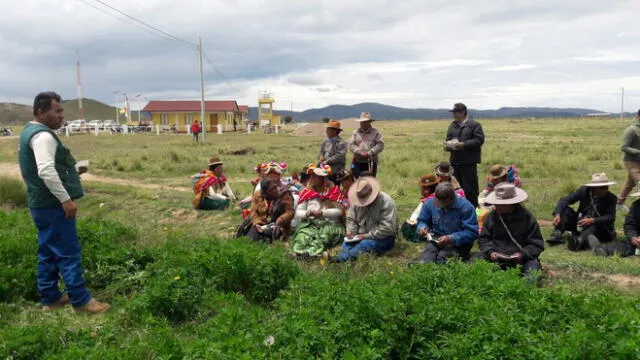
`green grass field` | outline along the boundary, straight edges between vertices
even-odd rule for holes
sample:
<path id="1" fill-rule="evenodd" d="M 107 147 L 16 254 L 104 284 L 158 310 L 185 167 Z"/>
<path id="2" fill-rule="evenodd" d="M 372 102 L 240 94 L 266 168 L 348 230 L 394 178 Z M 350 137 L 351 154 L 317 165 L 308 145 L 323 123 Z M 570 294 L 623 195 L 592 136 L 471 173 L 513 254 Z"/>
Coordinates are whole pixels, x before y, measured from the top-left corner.
<path id="1" fill-rule="evenodd" d="M 134 248 L 159 250 L 178 239 L 229 238 L 240 220 L 239 210 L 234 209 L 224 212 L 197 212 L 192 209 L 189 175 L 201 170 L 212 156 L 221 157 L 233 189 L 240 198 L 250 195 L 254 164 L 267 160 L 287 161 L 290 171 L 297 171 L 316 158 L 322 137 L 297 137 L 287 132 L 279 135 L 256 133 L 226 133 L 220 136 L 207 134 L 206 144 L 194 144 L 188 135 L 78 135 L 62 139 L 78 159 L 90 159 L 90 173 L 101 179 L 84 182 L 87 196 L 79 201 L 80 219 L 100 219 L 120 224 L 137 232 Z M 486 136 L 482 163 L 479 167 L 481 187 L 488 167 L 496 163 L 517 164 L 529 199 L 526 205 L 540 220 L 551 220 L 551 213 L 558 199 L 589 180 L 592 172 L 605 172 L 618 183 L 610 189 L 617 194 L 626 178 L 619 147 L 622 131 L 630 123 L 618 120 L 541 119 L 537 120 L 481 120 Z M 422 174 L 431 172 L 437 163 L 448 158 L 441 146 L 449 121 L 395 121 L 374 123 L 385 136 L 385 149 L 381 157 L 378 177 L 383 187 L 397 202 L 400 221 L 404 221 L 417 204 L 419 190 L 415 183 Z M 546 248 L 541 258 L 547 271 L 541 293 L 561 297 L 573 294 L 606 293 L 621 300 L 637 294 L 640 271 L 637 258 L 598 258 L 589 253 L 572 253 L 562 247 Z M 140 321 L 127 320 L 132 310 L 126 305 L 136 298 L 135 293 L 123 295 L 107 287 L 102 294 L 116 305 L 114 312 L 103 319 L 76 318 L 71 315 L 41 315 L 31 301 L 6 306 L 2 309 L 13 313 L 0 326 L 17 325 L 27 328 L 42 322 L 80 329 L 108 328 L 112 331 L 131 331 L 134 335 L 126 340 L 142 346 L 140 356 L 153 358 L 153 349 L 172 345 L 154 343 L 147 337 L 155 331 L 176 331 L 177 341 L 199 342 L 203 323 L 196 320 L 177 329 L 157 319 Z M 366 258 L 349 268 L 328 268 L 317 263 L 303 263 L 299 265 L 305 276 L 324 276 L 328 273 L 350 277 L 375 276 L 406 272 L 406 262 L 420 253 L 421 245 L 400 241 L 388 257 Z M 0 163 L 17 162 L 17 139 L 0 140 Z M 621 238 L 623 214 L 619 214 L 616 227 Z M 278 358 L 277 354 L 264 351 L 264 358 Z M 368 358 L 365 352 L 354 351 L 356 358 Z M 547 237 L 552 228 L 543 226 L 543 234 Z M 565 358 L 581 358 L 576 353 Z M 108 184 L 104 179 L 114 179 Z"/>

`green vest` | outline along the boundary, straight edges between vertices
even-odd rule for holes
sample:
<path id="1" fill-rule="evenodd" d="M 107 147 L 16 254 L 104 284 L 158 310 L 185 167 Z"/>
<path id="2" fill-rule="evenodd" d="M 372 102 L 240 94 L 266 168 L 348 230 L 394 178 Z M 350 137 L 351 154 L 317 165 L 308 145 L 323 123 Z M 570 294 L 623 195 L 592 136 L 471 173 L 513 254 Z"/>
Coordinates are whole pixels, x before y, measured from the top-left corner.
<path id="1" fill-rule="evenodd" d="M 37 123 L 28 123 L 24 128 L 21 134 L 19 144 L 19 163 L 22 176 L 27 186 L 28 198 L 28 204 L 30 208 L 39 208 L 59 206 L 60 202 L 49 190 L 38 174 L 38 170 L 33 150 L 30 145 L 31 139 L 38 133 L 46 131 L 52 134 L 57 143 L 55 155 L 55 168 L 61 180 L 63 186 L 71 198 L 75 200 L 84 195 L 79 175 L 75 167 L 76 161 L 69 151 L 62 143 L 58 137 L 50 128 L 43 124 Z"/>

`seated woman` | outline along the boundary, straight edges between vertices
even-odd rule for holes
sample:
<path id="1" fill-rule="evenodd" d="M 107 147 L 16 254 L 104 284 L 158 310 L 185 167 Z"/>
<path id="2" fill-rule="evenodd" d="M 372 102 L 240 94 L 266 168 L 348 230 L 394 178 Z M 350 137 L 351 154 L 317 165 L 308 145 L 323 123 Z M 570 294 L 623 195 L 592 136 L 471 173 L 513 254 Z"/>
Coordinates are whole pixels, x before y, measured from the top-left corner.
<path id="1" fill-rule="evenodd" d="M 411 242 L 421 242 L 421 240 L 417 234 L 417 220 L 420 214 L 423 204 L 428 200 L 435 196 L 435 189 L 438 183 L 438 180 L 434 174 L 426 174 L 421 177 L 418 183 L 421 190 L 421 196 L 419 204 L 411 215 L 410 218 L 405 221 L 401 227 L 401 231 L 405 239 Z"/>
<path id="2" fill-rule="evenodd" d="M 434 172 L 438 178 L 438 182 L 450 182 L 454 189 L 456 194 L 461 197 L 466 198 L 464 191 L 457 180 L 454 176 L 454 171 L 452 167 L 449 162 L 442 162 L 434 168 Z"/>
<path id="3" fill-rule="evenodd" d="M 217 157 L 210 159 L 209 169 L 201 172 L 191 177 L 194 184 L 194 190 L 195 196 L 193 202 L 194 209 L 205 210 L 225 210 L 230 204 L 230 202 L 236 200 L 235 196 L 228 184 L 226 178 L 223 173 L 223 162 Z"/>
<path id="4" fill-rule="evenodd" d="M 298 223 L 292 238 L 292 256 L 312 256 L 320 256 L 325 249 L 339 245 L 345 234 L 345 209 L 339 202 L 341 195 L 340 188 L 327 179 L 331 172 L 331 168 L 327 165 L 317 167 L 312 163 L 307 170 L 310 176 L 307 187 L 300 194 L 300 202 L 296 209 L 295 217 Z"/>
<path id="5" fill-rule="evenodd" d="M 290 233 L 291 226 L 291 222 L 294 216 L 294 212 L 293 199 L 290 192 L 281 188 L 275 181 L 267 177 L 261 181 L 261 191 L 254 193 L 252 201 L 251 212 L 249 217 L 250 225 L 241 231 L 237 231 L 237 236 L 241 236 L 245 235 L 255 241 L 266 241 L 271 242 L 277 240 L 285 240 Z"/>

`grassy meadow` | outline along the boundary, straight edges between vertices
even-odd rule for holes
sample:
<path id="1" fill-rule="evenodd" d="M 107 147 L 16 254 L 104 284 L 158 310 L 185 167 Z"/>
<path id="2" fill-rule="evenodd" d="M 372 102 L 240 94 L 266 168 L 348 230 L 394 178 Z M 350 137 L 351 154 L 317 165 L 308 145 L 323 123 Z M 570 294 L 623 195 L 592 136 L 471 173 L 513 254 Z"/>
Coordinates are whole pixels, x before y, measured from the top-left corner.
<path id="1" fill-rule="evenodd" d="M 110 314 L 96 318 L 75 317 L 70 311 L 41 315 L 30 292 L 0 299 L 0 357 L 26 358 L 74 355 L 84 358 L 342 358 L 346 359 L 393 358 L 590 358 L 639 356 L 636 344 L 601 336 L 600 332 L 625 329 L 624 336 L 638 335 L 640 319 L 634 299 L 640 289 L 638 258 L 597 258 L 588 252 L 574 254 L 562 247 L 547 248 L 541 258 L 546 269 L 541 288 L 529 287 L 513 272 L 501 273 L 489 266 L 452 265 L 439 268 L 407 269 L 405 264 L 422 250 L 422 246 L 401 240 L 389 255 L 379 258 L 365 257 L 352 266 L 323 266 L 316 262 L 291 265 L 284 245 L 265 246 L 226 241 L 240 221 L 239 209 L 222 212 L 198 212 L 192 209 L 189 176 L 205 167 L 212 155 L 221 157 L 232 188 L 240 199 L 250 194 L 255 164 L 267 160 L 286 161 L 291 173 L 316 160 L 322 137 L 295 136 L 286 130 L 283 134 L 243 133 L 207 134 L 206 143 L 194 144 L 188 135 L 77 135 L 62 139 L 78 160 L 89 159 L 91 179 L 84 181 L 86 196 L 78 202 L 80 220 L 88 230 L 98 229 L 94 243 L 105 245 L 89 247 L 89 268 L 96 294 L 116 305 Z M 617 195 L 626 178 L 619 147 L 622 131 L 631 122 L 614 119 L 523 119 L 514 120 L 481 120 L 486 137 L 479 173 L 482 187 L 487 169 L 494 164 L 516 164 L 530 199 L 525 205 L 541 220 L 549 221 L 557 200 L 588 181 L 593 172 L 605 172 L 618 183 L 610 189 Z M 418 178 L 448 156 L 441 147 L 449 121 L 392 121 L 373 124 L 384 133 L 385 143 L 378 174 L 383 189 L 397 201 L 400 222 L 406 220 L 419 201 Z M 2 195 L 8 199 L 0 222 L 21 224 L 21 233 L 34 232 L 16 196 Z M 17 162 L 17 139 L 0 139 L 0 166 Z M 445 319 L 448 310 L 465 306 L 481 315 L 467 319 L 463 313 Z M 22 188 L 3 179 L 0 195 Z M 341 295 L 359 300 L 358 306 L 340 306 Z M 21 266 L 35 270 L 35 251 Z M 616 227 L 621 238 L 623 214 L 618 214 Z M 369 293 L 379 297 L 379 308 L 370 303 Z M 622 304 L 609 314 L 600 313 L 616 303 Z M 19 235 L 6 229 L 0 238 Z M 352 311 L 342 323 L 334 318 Z M 0 247 L 0 255 L 11 254 L 11 249 Z M 540 329 L 527 324 L 540 318 Z M 413 299 L 421 299 L 434 307 L 419 305 Z M 548 236 L 552 228 L 545 224 L 542 235 Z M 46 327 L 57 328 L 53 335 L 46 334 Z M 18 272 L 4 279 L 20 279 Z M 517 351 L 517 346 L 527 347 L 526 353 Z M 437 279 L 454 282 L 443 286 Z M 110 255 L 101 259 L 101 248 Z M 492 339 L 486 332 L 501 334 Z M 535 351 L 529 347 L 546 343 Z M 424 317 L 430 311 L 440 315 Z M 403 324 L 393 323 L 393 315 Z M 20 268 L 11 262 L 7 268 Z"/>

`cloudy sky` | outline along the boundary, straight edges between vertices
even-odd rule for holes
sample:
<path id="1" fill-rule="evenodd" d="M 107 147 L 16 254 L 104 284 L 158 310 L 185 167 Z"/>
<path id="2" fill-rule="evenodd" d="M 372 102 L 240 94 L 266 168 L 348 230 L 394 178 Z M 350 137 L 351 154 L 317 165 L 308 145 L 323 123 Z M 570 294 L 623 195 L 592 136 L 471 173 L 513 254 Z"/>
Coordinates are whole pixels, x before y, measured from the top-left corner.
<path id="1" fill-rule="evenodd" d="M 639 0 L 539 0 L 535 1 L 493 0 L 408 0 L 396 1 L 374 0 L 136 0 L 3 0 L 0 15 L 0 101 L 28 103 L 39 90 L 54 89 L 67 98 L 76 98 L 75 75 L 76 49 L 81 55 L 84 96 L 113 104 L 116 90 L 155 99 L 199 99 L 198 59 L 195 46 L 167 38 L 106 7 L 105 3 L 191 44 L 201 35 L 205 52 L 206 99 L 237 99 L 240 103 L 255 106 L 260 89 L 274 92 L 277 108 L 298 110 L 335 104 L 350 104 L 372 101 L 405 107 L 445 108 L 460 100 L 472 108 L 487 109 L 509 106 L 589 107 L 618 113 L 620 106 L 620 87 L 626 88 L 625 110 L 640 108 L 640 26 L 636 25 L 640 7 Z"/>

